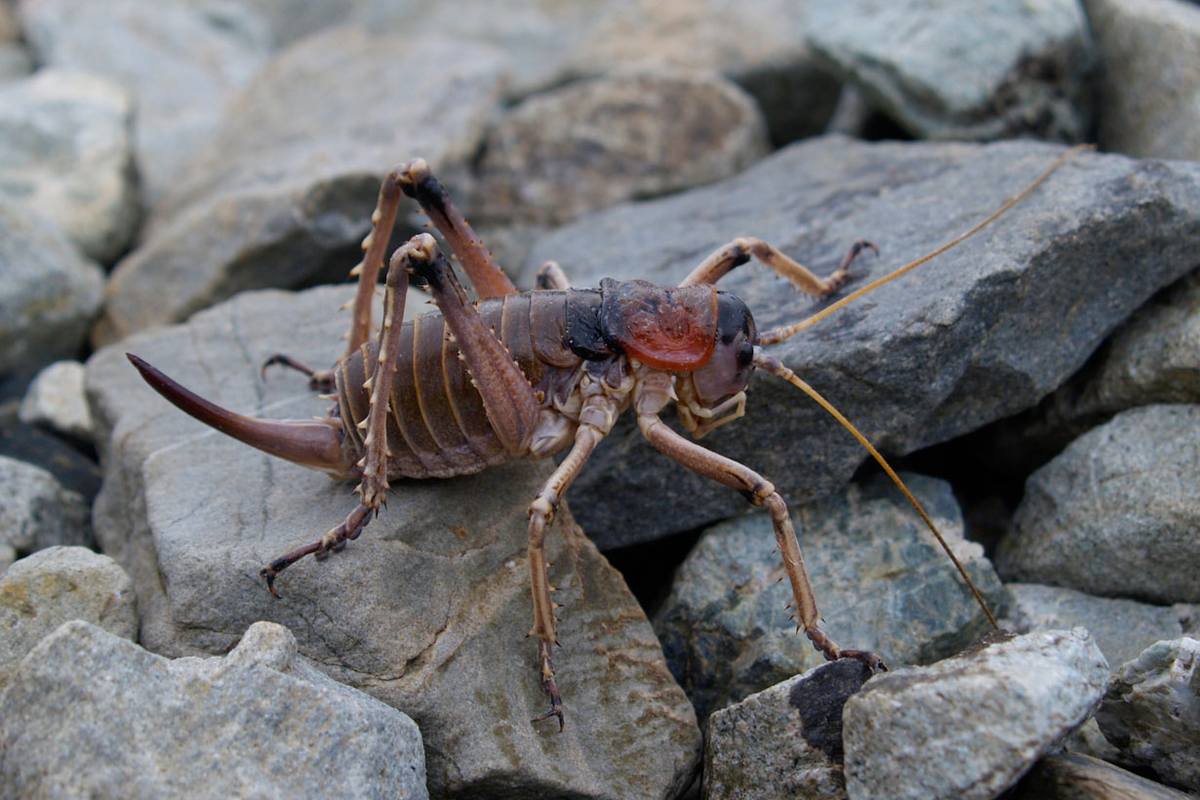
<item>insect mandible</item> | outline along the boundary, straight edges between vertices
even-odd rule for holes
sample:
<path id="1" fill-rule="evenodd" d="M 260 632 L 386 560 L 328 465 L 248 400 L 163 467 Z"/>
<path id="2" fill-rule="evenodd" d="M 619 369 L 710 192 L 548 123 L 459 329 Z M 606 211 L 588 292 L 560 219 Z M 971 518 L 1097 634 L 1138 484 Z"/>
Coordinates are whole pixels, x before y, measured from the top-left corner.
<path id="1" fill-rule="evenodd" d="M 622 412 L 632 406 L 641 432 L 653 446 L 681 464 L 740 492 L 751 504 L 768 509 L 791 589 L 798 625 L 826 659 L 855 658 L 876 671 L 887 669 L 876 653 L 839 647 L 824 631 L 787 507 L 771 483 L 752 469 L 689 440 L 666 425 L 658 414 L 674 402 L 682 425 L 695 439 L 743 415 L 750 377 L 757 368 L 789 381 L 818 402 L 854 435 L 898 485 L 953 560 L 993 625 L 996 621 L 931 520 L 884 459 L 842 415 L 762 347 L 785 340 L 862 295 L 916 267 L 975 233 L 1033 190 L 1076 150 L 1069 150 L 1033 182 L 982 222 L 934 251 L 861 288 L 805 320 L 768 331 L 758 331 L 744 302 L 714 286 L 726 273 L 754 258 L 811 296 L 826 298 L 850 280 L 849 265 L 871 242 L 856 241 L 837 270 L 823 280 L 767 242 L 738 237 L 706 258 L 676 287 L 607 279 L 596 289 L 572 289 L 559 265 L 549 262 L 538 275 L 538 291 L 518 293 L 421 158 L 390 171 L 383 182 L 360 264 L 350 273 L 358 277 L 348 349 L 329 371 L 315 371 L 287 355 L 271 356 L 262 367 L 278 363 L 306 372 L 313 388 L 332 392 L 330 416 L 315 420 L 262 420 L 231 412 L 197 396 L 133 354 L 126 355 L 152 387 L 180 409 L 224 433 L 261 450 L 357 484 L 359 502 L 346 518 L 316 541 L 278 557 L 260 572 L 273 596 L 277 575 L 307 554 L 322 559 L 357 537 L 384 503 L 391 478 L 446 478 L 475 472 L 515 459 L 541 459 L 569 450 L 529 506 L 528 555 L 540 678 L 551 708 L 533 722 L 555 717 L 563 728 L 564 710 L 551 659 L 557 633 L 543 544 L 545 529 L 566 490 Z M 416 200 L 468 274 L 480 300 L 472 303 L 431 235 L 417 234 L 392 253 L 386 275 L 383 327 L 372 338 L 371 303 L 402 193 Z M 439 311 L 402 323 L 409 277 L 428 289 Z"/>

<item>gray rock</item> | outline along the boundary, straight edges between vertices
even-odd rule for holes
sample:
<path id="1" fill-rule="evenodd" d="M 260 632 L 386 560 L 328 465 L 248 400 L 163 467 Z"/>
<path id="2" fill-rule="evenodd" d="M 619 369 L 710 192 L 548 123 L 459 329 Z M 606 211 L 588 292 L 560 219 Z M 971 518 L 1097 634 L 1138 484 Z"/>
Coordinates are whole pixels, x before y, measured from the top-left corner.
<path id="1" fill-rule="evenodd" d="M 23 554 L 55 545 L 85 545 L 90 538 L 88 505 L 78 493 L 66 489 L 46 470 L 28 463 L 0 455 L 0 484 L 6 488 L 0 495 L 0 543 L 7 544 Z"/>
<path id="2" fill-rule="evenodd" d="M 1187 800 L 1191 796 L 1178 792 L 1098 759 L 1073 753 L 1063 753 L 1045 757 L 1035 765 L 1028 775 L 1005 797 L 1011 800 Z"/>
<path id="3" fill-rule="evenodd" d="M 262 67 L 271 48 L 271 38 L 255 13 L 231 3 L 164 0 L 149 7 L 140 0 L 114 0 L 101 5 L 81 0 L 41 0 L 20 4 L 19 11 L 23 31 L 38 64 L 86 71 L 105 76 L 126 88 L 136 98 L 135 137 L 137 165 L 145 202 L 151 208 L 179 179 L 182 172 L 212 134 L 225 103 L 236 89 L 246 84 Z"/>
<path id="4" fill-rule="evenodd" d="M 111 264 L 127 247 L 139 219 L 139 208 L 132 155 L 131 126 L 133 107 L 129 94 L 112 81 L 86 73 L 47 69 L 26 80 L 0 86 L 0 145 L 6 156 L 0 168 L 0 193 L 57 223 L 89 258 Z"/>
<path id="5" fill-rule="evenodd" d="M 1200 790 L 1200 640 L 1184 637 L 1169 641 L 1158 641 L 1133 660 L 1124 664 L 1115 671 L 1097 717 L 1102 732 L 1121 752 L 1122 760 L 1134 765 L 1150 768 L 1165 782 L 1195 791 Z"/>
<path id="6" fill-rule="evenodd" d="M 310 37 L 281 52 L 261 76 L 231 103 L 206 152 L 197 157 L 190 174 L 156 207 L 142 246 L 116 266 L 108 285 L 105 315 L 93 338 L 105 343 L 147 326 L 182 320 L 195 311 L 246 289 L 274 286 L 297 286 L 321 280 L 343 281 L 361 257 L 360 243 L 368 228 L 384 173 L 414 156 L 424 156 L 444 180 L 459 177 L 482 139 L 484 126 L 498 101 L 505 63 L 493 49 L 422 37 L 401 48 L 394 38 L 345 27 Z M 349 126 L 330 126 L 330 119 L 354 120 Z M 401 233 L 417 231 L 401 222 Z"/>
<path id="7" fill-rule="evenodd" d="M 997 569 L 1006 580 L 1042 583 L 1071 587 L 1090 594 L 1127 597 L 1160 603 L 1200 602 L 1200 556 L 1195 537 L 1200 515 L 1195 503 L 1195 488 L 1200 478 L 1200 405 L 1154 405 L 1126 411 L 1072 443 L 1062 454 L 1030 476 L 1010 530 L 1000 542 L 996 556 Z"/>
<path id="8" fill-rule="evenodd" d="M 1103 67 L 1099 121 L 1099 144 L 1104 148 L 1137 156 L 1200 160 L 1200 18 L 1200 11 L 1194 4 L 1177 0 L 1084 0 L 1084 5 Z"/>
<path id="9" fill-rule="evenodd" d="M 91 441 L 93 423 L 84 393 L 84 368 L 82 363 L 75 361 L 58 361 L 40 371 L 26 392 L 18 411 L 19 420 L 28 424 L 38 425 L 81 441 Z"/>
<path id="10" fill-rule="evenodd" d="M 1101 700 L 1109 670 L 1102 654 L 1085 630 L 1036 632 L 994 643 L 928 667 L 907 668 L 878 676 L 845 704 L 843 730 L 848 797 L 918 798 L 922 800 L 992 798 L 1010 786 L 1064 735 L 1087 718 Z"/>
<path id="11" fill-rule="evenodd" d="M 875 106 L 895 119 L 916 138 L 993 139 L 1016 135 L 1031 135 L 1058 141 L 1076 142 L 1087 138 L 1091 121 L 1093 49 L 1082 8 L 1072 0 L 1049 0 L 1034 5 L 1013 0 L 991 3 L 984 9 L 969 0 L 928 5 L 917 1 L 857 0 L 850 4 L 813 4 L 807 16 L 811 47 L 843 78 L 858 85 Z"/>
<path id="12" fill-rule="evenodd" d="M 996 427 L 995 448 L 1009 461 L 1019 461 L 1024 457 L 1039 466 L 1058 454 L 1069 442 L 1123 410 L 1156 403 L 1200 403 L 1200 272 L 1194 272 L 1160 292 L 1123 324 L 1081 370 L 1034 409 Z"/>
<path id="13" fill-rule="evenodd" d="M 575 82 L 559 89 L 534 95 L 507 113 L 488 136 L 480 170 L 478 216 L 491 222 L 507 220 L 554 225 L 619 201 L 675 192 L 730 176 L 767 154 L 767 139 L 762 115 L 753 100 L 732 84 L 713 74 L 678 71 L 619 75 Z"/>
<path id="14" fill-rule="evenodd" d="M 136 639 L 138 627 L 135 593 L 131 579 L 113 559 L 82 547 L 55 546 L 41 550 L 17 561 L 0 575 L 0 689 L 7 681 L 7 677 L 21 659 L 43 638 L 67 621 L 80 620 L 97 625 L 112 634 L 132 641 Z"/>
<path id="15" fill-rule="evenodd" d="M 82 256 L 62 232 L 50 222 L 4 199 L 0 199 L 0 357 L 0 376 L 23 369 L 33 371 L 58 359 L 75 356 L 83 344 L 87 328 L 101 308 L 104 275 L 98 265 Z"/>
<path id="16" fill-rule="evenodd" d="M 1077 155 L 1047 182 L 983 233 L 770 351 L 825 395 L 884 453 L 904 453 L 952 438 L 1036 403 L 1075 371 L 1111 330 L 1162 286 L 1193 270 L 1200 237 L 1200 165 L 1129 161 L 1121 156 Z M 614 207 L 588 216 L 540 239 L 524 264 L 528 281 L 545 260 L 558 260 L 576 286 L 594 286 L 606 275 L 676 284 L 709 253 L 739 235 L 758 235 L 822 274 L 832 272 L 853 240 L 866 236 L 881 247 L 881 257 L 865 254 L 853 266 L 855 289 L 968 229 L 1048 166 L 1059 149 L 1027 142 L 983 146 L 956 144 L 865 144 L 827 136 L 785 148 L 731 180 L 670 197 Z M 706 525 L 744 508 L 742 499 L 662 457 L 651 453 L 631 419 L 623 421 L 599 449 L 569 495 L 586 530 L 606 549 Z M 703 443 L 762 472 L 793 502 L 828 494 L 844 484 L 867 454 L 828 415 L 784 382 L 762 374 L 752 384 L 746 419 L 717 430 Z M 798 321 L 814 308 L 761 266 L 746 266 L 720 284 L 749 303 L 760 330 Z"/>
<path id="17" fill-rule="evenodd" d="M 860 663 L 849 659 L 819 666 L 746 698 L 741 702 L 712 714 L 707 727 L 703 789 L 704 799 L 772 800 L 779 797 L 846 798 L 843 773 L 842 710 L 846 699 L 860 689 L 871 673 Z"/>
<path id="18" fill-rule="evenodd" d="M 0 41 L 0 83 L 20 80 L 29 76 L 33 71 L 33 63 L 25 47 L 16 42 L 8 41 Z"/>
<path id="19" fill-rule="evenodd" d="M 793 509 L 793 517 L 827 633 L 842 646 L 876 652 L 891 666 L 931 662 L 961 650 L 986 633 L 989 624 L 947 557 L 906 500 L 883 477 L 861 488 L 853 485 L 839 495 Z M 655 626 L 672 670 L 683 685 L 702 719 L 714 710 L 823 662 L 822 656 L 797 629 L 787 607 L 792 595 L 780 562 L 769 517 L 760 513 L 720 523 L 705 534 L 680 568 L 670 594 L 655 617 Z M 910 474 L 904 478 L 993 608 L 1005 606 L 1007 596 L 979 545 L 962 540 L 962 518 L 948 483 Z"/>
<path id="20" fill-rule="evenodd" d="M 0 544 L 0 572 L 4 571 L 16 561 L 17 557 L 16 550 L 11 545 L 5 544 Z"/>
<path id="21" fill-rule="evenodd" d="M 1022 620 L 1021 631 L 1084 627 L 1090 632 L 1110 664 L 1121 664 L 1135 657 L 1155 641 L 1179 638 L 1184 632 L 1180 616 L 1182 609 L 1152 605 L 1124 599 L 1094 597 L 1068 588 L 1035 584 L 1011 583 L 1005 585 L 1012 596 L 1015 616 Z"/>
<path id="22" fill-rule="evenodd" d="M 265 797 L 427 798 L 421 735 L 413 721 L 383 703 L 321 677 L 296 657 L 296 640 L 283 628 L 263 622 L 246 631 L 241 644 L 225 658 L 167 660 L 83 621 L 68 622 L 41 642 L 19 665 L 0 701 L 0 773 L 3 777 L 1 797 L 53 796 L 66 798 Z"/>
<path id="23" fill-rule="evenodd" d="M 717 0 L 632 0 L 608 5 L 567 55 L 563 68 L 569 74 L 601 75 L 622 68 L 654 69 L 663 67 L 717 71 L 741 85 L 762 105 L 773 142 L 784 143 L 821 132 L 831 115 L 838 96 L 839 83 L 817 60 L 808 44 L 804 10 L 815 3 L 784 0 L 755 0 L 733 4 Z"/>
<path id="24" fill-rule="evenodd" d="M 546 538 L 560 616 L 555 664 L 566 707 L 566 731 L 529 720 L 546 710 L 530 629 L 526 510 L 549 471 L 549 464 L 522 463 L 450 481 L 396 481 L 386 510 L 346 551 L 321 563 L 307 558 L 280 577 L 281 602 L 270 598 L 257 571 L 274 557 L 316 539 L 356 504 L 349 485 L 257 453 L 190 420 L 143 385 L 121 352 L 128 349 L 166 368 L 188 387 L 230 408 L 263 416 L 306 417 L 328 408 L 294 374 L 272 373 L 260 382 L 258 367 L 272 353 L 283 351 L 317 364 L 331 364 L 341 351 L 349 314 L 331 313 L 352 295 L 349 286 L 291 294 L 276 292 L 249 293 L 196 316 L 187 325 L 145 333 L 91 357 L 86 376 L 94 412 L 107 444 L 101 446 L 108 474 L 95 511 L 98 539 L 134 576 L 143 615 L 142 640 L 149 649 L 171 655 L 223 652 L 251 621 L 271 618 L 296 631 L 300 650 L 330 676 L 366 691 L 418 720 L 427 742 L 429 786 L 434 795 L 493 796 L 499 794 L 640 797 L 672 797 L 689 783 L 700 759 L 700 736 L 691 705 L 670 676 L 651 627 L 621 579 L 574 526 L 564 505 Z"/>

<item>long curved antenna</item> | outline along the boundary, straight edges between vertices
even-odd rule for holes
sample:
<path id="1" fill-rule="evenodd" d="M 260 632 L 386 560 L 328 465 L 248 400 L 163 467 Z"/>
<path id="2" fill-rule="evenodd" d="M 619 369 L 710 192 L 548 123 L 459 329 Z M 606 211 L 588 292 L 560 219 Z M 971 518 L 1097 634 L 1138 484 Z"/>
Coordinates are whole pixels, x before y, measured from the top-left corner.
<path id="1" fill-rule="evenodd" d="M 987 226 L 1031 193 L 1067 160 L 1078 152 L 1095 149 L 1093 144 L 1080 144 L 1066 151 L 1045 171 L 1037 178 L 986 218 L 958 236 L 917 259 L 851 293 L 819 312 L 799 322 L 761 333 L 760 344 L 767 345 L 778 343 L 811 326 L 869 292 L 903 275 L 962 242 Z"/>
<path id="2" fill-rule="evenodd" d="M 919 502 L 883 457 L 857 429 L 836 408 L 780 361 L 756 347 L 753 361 L 754 365 L 773 375 L 788 381 L 804 392 L 830 414 L 851 433 L 878 463 L 910 502 L 949 557 L 966 583 L 994 629 L 999 630 L 999 625 L 980 592 L 946 541 Z"/>

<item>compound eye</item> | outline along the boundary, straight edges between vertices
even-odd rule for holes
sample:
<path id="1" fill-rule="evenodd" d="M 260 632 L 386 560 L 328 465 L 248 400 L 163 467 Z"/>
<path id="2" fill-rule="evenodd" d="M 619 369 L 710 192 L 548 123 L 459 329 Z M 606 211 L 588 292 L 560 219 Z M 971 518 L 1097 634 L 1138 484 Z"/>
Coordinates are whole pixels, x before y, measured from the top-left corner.
<path id="1" fill-rule="evenodd" d="M 747 367 L 752 363 L 754 355 L 754 346 L 748 342 L 743 342 L 738 348 L 736 355 L 736 360 L 739 367 L 743 368 Z"/>

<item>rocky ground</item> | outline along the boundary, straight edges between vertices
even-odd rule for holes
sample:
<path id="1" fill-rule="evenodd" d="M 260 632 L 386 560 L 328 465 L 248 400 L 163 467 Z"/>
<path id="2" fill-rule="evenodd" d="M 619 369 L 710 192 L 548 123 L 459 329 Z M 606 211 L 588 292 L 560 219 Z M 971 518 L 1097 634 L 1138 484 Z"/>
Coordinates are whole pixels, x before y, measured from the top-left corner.
<path id="1" fill-rule="evenodd" d="M 210 0 L 0 0 L 0 526 L 0 797 L 121 797 L 1005 798 L 1184 797 L 1200 784 L 1200 137 L 1200 7 L 1182 0 L 912 3 L 694 0 L 542 3 Z M 447 481 L 397 481 L 384 513 L 342 554 L 289 568 L 272 600 L 257 572 L 275 556 L 315 538 L 356 505 L 351 487 L 236 444 L 182 415 L 147 388 L 123 356 L 131 350 L 221 405 L 257 416 L 302 418 L 326 411 L 295 374 L 258 372 L 280 350 L 324 366 L 342 353 L 352 268 L 385 170 L 418 154 L 427 159 L 521 289 L 550 258 L 580 287 L 608 276 L 675 284 L 711 251 L 738 236 L 758 236 L 825 275 L 860 236 L 879 245 L 854 262 L 849 293 L 969 229 L 1080 141 L 1096 141 L 983 232 L 770 350 L 828 398 L 898 467 L 1007 630 L 995 633 L 930 533 L 852 438 L 799 391 L 765 374 L 754 377 L 746 417 L 703 443 L 764 473 L 789 502 L 829 634 L 844 645 L 879 651 L 892 671 L 872 677 L 853 662 L 826 664 L 795 630 L 769 517 L 650 449 L 630 420 L 621 421 L 584 470 L 549 530 L 566 727 L 528 721 L 545 710 L 530 627 L 525 511 L 552 466 L 526 462 Z M 761 329 L 791 323 L 821 309 L 763 268 L 747 265 L 721 283 L 750 306 Z M 404 205 L 395 240 L 421 231 L 424 219 Z"/>

